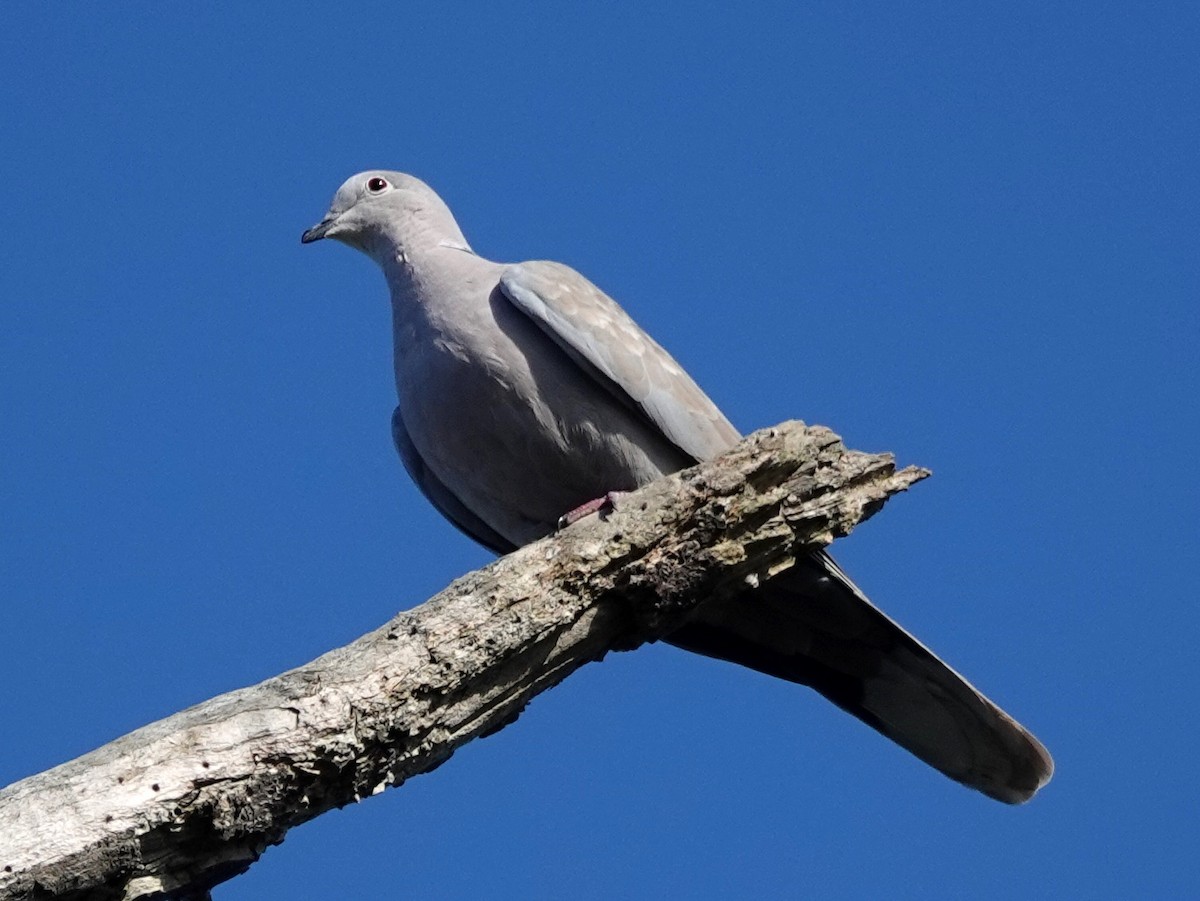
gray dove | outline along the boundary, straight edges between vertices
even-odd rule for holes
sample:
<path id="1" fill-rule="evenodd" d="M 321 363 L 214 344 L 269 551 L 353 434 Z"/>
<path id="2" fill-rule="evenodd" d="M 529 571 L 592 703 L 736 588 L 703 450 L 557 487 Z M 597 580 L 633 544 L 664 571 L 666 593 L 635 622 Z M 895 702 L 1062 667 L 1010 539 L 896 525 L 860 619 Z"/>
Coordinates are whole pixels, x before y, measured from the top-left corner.
<path id="1" fill-rule="evenodd" d="M 382 269 L 391 292 L 397 405 L 392 420 L 393 437 L 404 467 L 428 500 L 463 533 L 500 555 L 553 532 L 562 515 L 613 492 L 627 491 L 721 453 L 740 440 L 740 434 L 676 361 L 605 294 L 573 269 L 556 262 L 495 263 L 473 252 L 447 205 L 423 181 L 395 171 L 367 171 L 350 177 L 337 191 L 325 217 L 302 235 L 302 243 L 332 238 L 369 255 Z M 737 663 L 811 688 L 951 778 L 1005 803 L 1023 803 L 1051 778 L 1053 761 L 1037 739 L 873 605 L 826 553 L 817 551 L 760 587 L 726 602 L 709 602 L 666 640 L 680 648 Z"/>

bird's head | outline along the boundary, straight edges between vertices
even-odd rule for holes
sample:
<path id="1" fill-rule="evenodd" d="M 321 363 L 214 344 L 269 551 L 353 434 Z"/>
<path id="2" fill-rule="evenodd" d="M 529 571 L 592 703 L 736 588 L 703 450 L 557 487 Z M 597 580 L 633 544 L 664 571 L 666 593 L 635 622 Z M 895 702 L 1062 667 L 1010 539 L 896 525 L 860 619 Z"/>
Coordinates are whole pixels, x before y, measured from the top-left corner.
<path id="1" fill-rule="evenodd" d="M 413 176 L 394 171 L 368 170 L 350 177 L 336 191 L 328 211 L 320 222 L 302 234 L 301 243 L 311 243 L 324 238 L 332 238 L 357 249 L 380 261 L 423 241 L 442 244 L 460 242 L 465 249 L 466 243 L 448 207 L 428 185 Z"/>

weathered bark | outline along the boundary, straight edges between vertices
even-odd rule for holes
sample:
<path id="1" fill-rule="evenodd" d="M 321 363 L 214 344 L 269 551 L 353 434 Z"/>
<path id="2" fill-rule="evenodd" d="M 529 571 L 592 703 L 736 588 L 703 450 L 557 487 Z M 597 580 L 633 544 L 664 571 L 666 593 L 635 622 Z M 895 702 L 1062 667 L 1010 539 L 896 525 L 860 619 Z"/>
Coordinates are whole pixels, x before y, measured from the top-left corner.
<path id="1" fill-rule="evenodd" d="M 0 790 L 0 899 L 204 898 L 208 888 L 243 871 L 293 826 L 433 769 L 465 742 L 511 724 L 531 698 L 612 649 L 631 649 L 670 632 L 703 599 L 736 591 L 787 568 L 798 553 L 827 544 L 876 511 L 888 497 L 929 474 L 913 467 L 896 473 L 890 456 L 848 452 L 831 431 L 794 422 L 756 433 L 724 456 L 630 494 L 606 517 L 587 520 L 462 578 L 418 608 L 402 613 L 381 628 L 311 663 L 251 687 L 225 694 L 132 733 L 70 762 Z"/>

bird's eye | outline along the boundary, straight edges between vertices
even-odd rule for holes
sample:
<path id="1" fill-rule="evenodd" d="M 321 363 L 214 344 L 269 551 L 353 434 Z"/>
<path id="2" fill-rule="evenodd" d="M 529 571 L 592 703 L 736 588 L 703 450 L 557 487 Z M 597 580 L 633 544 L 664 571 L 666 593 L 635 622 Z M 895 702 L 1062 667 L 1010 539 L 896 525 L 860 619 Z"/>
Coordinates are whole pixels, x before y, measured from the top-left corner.
<path id="1" fill-rule="evenodd" d="M 367 187 L 368 191 L 374 194 L 378 194 L 390 187 L 389 182 L 384 178 L 376 176 L 369 179 L 367 183 Z"/>

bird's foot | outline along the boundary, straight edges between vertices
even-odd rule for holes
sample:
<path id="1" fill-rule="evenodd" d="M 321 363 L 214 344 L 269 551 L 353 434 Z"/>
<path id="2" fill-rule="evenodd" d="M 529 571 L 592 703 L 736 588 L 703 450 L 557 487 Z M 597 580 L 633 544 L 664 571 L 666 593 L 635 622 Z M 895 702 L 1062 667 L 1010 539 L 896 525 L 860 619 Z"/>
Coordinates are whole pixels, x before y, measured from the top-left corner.
<path id="1" fill-rule="evenodd" d="M 603 496 L 589 501 L 563 514 L 557 521 L 557 529 L 561 530 L 594 513 L 606 514 L 615 510 L 619 499 L 629 492 L 620 491 L 610 491 Z"/>

